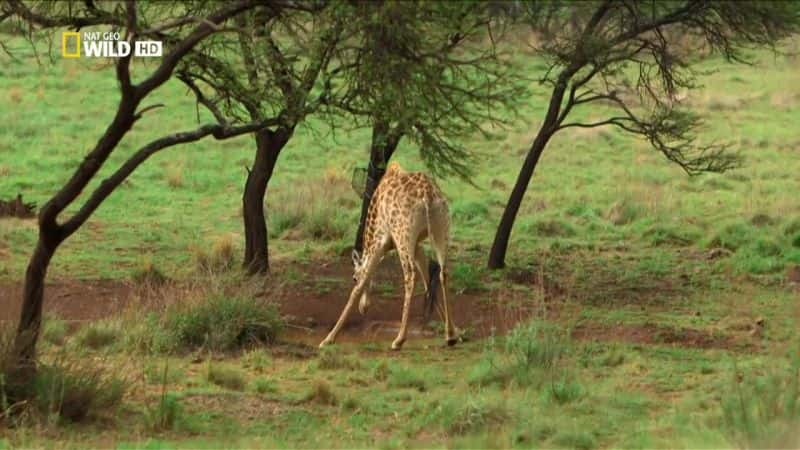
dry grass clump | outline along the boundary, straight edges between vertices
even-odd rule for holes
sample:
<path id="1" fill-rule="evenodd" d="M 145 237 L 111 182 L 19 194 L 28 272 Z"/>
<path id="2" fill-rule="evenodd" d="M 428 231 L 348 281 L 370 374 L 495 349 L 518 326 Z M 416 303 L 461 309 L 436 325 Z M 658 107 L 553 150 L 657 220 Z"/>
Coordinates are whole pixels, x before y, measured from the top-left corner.
<path id="1" fill-rule="evenodd" d="M 234 267 L 236 258 L 233 238 L 233 234 L 225 234 L 214 237 L 211 241 L 210 248 L 199 247 L 194 250 L 194 258 L 197 269 L 206 272 L 217 272 L 229 270 Z"/>

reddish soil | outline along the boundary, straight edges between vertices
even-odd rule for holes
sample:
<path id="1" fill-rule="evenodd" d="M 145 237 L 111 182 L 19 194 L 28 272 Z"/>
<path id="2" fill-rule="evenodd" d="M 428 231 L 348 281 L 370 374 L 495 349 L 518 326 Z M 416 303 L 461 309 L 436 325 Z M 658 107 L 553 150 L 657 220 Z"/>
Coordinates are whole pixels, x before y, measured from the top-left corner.
<path id="1" fill-rule="evenodd" d="M 289 324 L 286 340 L 315 346 L 325 335 L 339 317 L 352 285 L 350 263 L 343 259 L 334 263 L 316 263 L 298 264 L 277 273 L 265 284 L 263 296 L 277 301 Z M 467 338 L 478 338 L 493 334 L 502 334 L 519 322 L 535 314 L 556 320 L 560 314 L 563 295 L 559 288 L 548 284 L 526 274 L 519 274 L 508 281 L 531 286 L 531 291 L 543 293 L 544 301 L 538 300 L 534 294 L 516 290 L 461 292 L 450 290 L 449 303 L 454 322 Z M 93 281 L 72 280 L 50 282 L 46 285 L 44 306 L 46 315 L 54 315 L 69 321 L 94 320 L 119 314 L 129 306 L 144 308 L 152 302 L 145 299 L 141 289 L 131 282 L 103 280 Z M 393 258 L 388 258 L 378 270 L 371 307 L 363 317 L 355 308 L 338 339 L 343 342 L 364 341 L 388 343 L 398 330 L 402 306 L 402 290 L 400 270 Z M 716 334 L 694 329 L 677 329 L 651 324 L 638 325 L 583 322 L 573 330 L 573 337 L 584 340 L 615 341 L 646 344 L 673 345 L 701 348 L 733 348 L 742 346 L 732 336 Z M 422 288 L 418 286 L 412 305 L 409 341 L 422 337 L 444 339 L 438 315 L 434 312 L 428 325 L 424 323 Z M 0 322 L 17 319 L 22 283 L 0 283 Z M 302 279 L 287 282 L 289 272 L 302 275 Z"/>
<path id="2" fill-rule="evenodd" d="M 751 343 L 739 341 L 733 335 L 714 334 L 707 331 L 690 328 L 673 328 L 652 324 L 624 324 L 614 325 L 592 322 L 583 322 L 572 331 L 572 335 L 575 339 L 601 341 L 618 341 L 631 343 L 656 345 L 661 344 L 707 349 L 711 348 L 730 349 L 740 347 L 749 347 Z"/>

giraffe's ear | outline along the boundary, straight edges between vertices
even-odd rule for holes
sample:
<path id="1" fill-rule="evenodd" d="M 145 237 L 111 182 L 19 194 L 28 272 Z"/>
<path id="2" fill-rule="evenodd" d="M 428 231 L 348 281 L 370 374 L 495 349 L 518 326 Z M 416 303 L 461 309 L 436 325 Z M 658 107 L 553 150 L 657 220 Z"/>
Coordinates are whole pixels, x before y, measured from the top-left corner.
<path id="1" fill-rule="evenodd" d="M 360 264 L 361 260 L 361 256 L 359 252 L 355 249 L 353 249 L 352 252 L 352 259 L 354 266 L 358 266 Z"/>

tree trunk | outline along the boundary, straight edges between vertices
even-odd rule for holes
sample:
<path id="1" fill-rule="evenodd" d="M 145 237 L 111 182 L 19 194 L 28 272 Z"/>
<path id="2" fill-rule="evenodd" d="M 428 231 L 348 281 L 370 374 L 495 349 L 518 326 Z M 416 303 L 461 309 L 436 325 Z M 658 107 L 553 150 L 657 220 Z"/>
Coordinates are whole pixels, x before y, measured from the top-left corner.
<path id="1" fill-rule="evenodd" d="M 363 193 L 361 214 L 357 231 L 354 247 L 360 254 L 363 250 L 363 237 L 366 219 L 371 199 L 385 171 L 386 166 L 397 147 L 400 137 L 390 137 L 388 126 L 382 123 L 378 123 L 373 126 L 372 140 L 370 148 L 370 158 L 368 167 L 364 193 Z"/>
<path id="2" fill-rule="evenodd" d="M 539 131 L 530 148 L 519 174 L 497 229 L 489 256 L 488 263 L 488 269 L 499 269 L 505 267 L 505 258 L 512 228 L 531 178 L 542 153 L 552 135 L 556 132 L 558 124 L 558 116 L 569 76 L 564 72 L 560 77 L 551 95 L 551 99 L 545 119 Z"/>
<path id="3" fill-rule="evenodd" d="M 252 169 L 248 171 L 243 197 L 243 217 L 245 236 L 245 252 L 243 266 L 249 275 L 266 273 L 269 269 L 268 252 L 268 238 L 264 207 L 264 200 L 268 183 L 271 177 L 279 155 L 291 135 L 291 131 L 281 128 L 276 131 L 264 130 L 256 134 L 256 154 Z"/>

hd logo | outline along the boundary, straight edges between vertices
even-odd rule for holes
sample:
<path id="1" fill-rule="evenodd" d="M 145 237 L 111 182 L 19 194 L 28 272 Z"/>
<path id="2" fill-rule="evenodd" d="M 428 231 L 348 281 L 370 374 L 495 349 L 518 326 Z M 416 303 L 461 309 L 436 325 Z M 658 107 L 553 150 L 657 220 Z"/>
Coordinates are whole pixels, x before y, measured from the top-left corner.
<path id="1" fill-rule="evenodd" d="M 62 57 L 66 58 L 95 57 L 116 58 L 129 56 L 131 52 L 131 43 L 120 39 L 120 34 L 116 32 L 69 32 L 62 32 Z M 133 56 L 140 57 L 162 57 L 162 41 L 134 41 Z"/>

